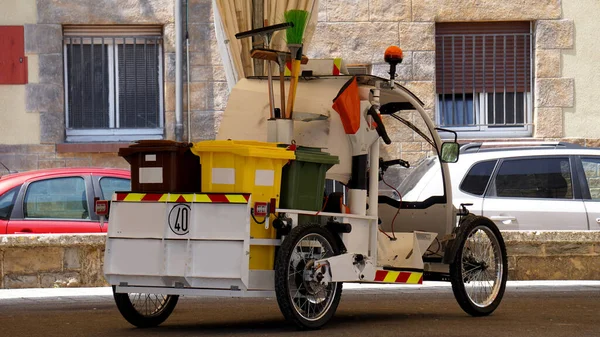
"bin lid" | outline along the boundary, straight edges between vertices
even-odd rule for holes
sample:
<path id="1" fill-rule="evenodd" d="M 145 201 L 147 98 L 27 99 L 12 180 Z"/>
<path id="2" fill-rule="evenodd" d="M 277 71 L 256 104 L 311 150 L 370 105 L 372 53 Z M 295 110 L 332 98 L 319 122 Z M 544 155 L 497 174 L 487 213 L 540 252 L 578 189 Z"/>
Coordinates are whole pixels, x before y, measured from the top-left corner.
<path id="1" fill-rule="evenodd" d="M 193 153 L 199 156 L 203 153 L 210 152 L 214 152 L 229 153 L 241 156 L 250 157 L 255 157 L 277 159 L 295 159 L 295 155 L 293 151 L 288 151 L 287 149 L 278 147 L 276 143 L 272 143 L 253 141 L 221 140 L 213 140 L 209 141 L 203 141 L 195 143 L 191 149 Z"/>
<path id="2" fill-rule="evenodd" d="M 127 147 L 119 148 L 118 155 L 122 157 L 125 157 L 140 153 L 157 152 L 174 152 L 183 153 L 189 149 L 193 145 L 192 143 L 178 142 L 170 140 L 139 140 L 132 144 Z"/>
<path id="3" fill-rule="evenodd" d="M 295 152 L 297 161 L 310 162 L 314 163 L 327 164 L 332 165 L 339 164 L 339 160 L 338 156 L 333 156 L 326 152 L 324 152 L 319 148 L 298 146 Z"/>

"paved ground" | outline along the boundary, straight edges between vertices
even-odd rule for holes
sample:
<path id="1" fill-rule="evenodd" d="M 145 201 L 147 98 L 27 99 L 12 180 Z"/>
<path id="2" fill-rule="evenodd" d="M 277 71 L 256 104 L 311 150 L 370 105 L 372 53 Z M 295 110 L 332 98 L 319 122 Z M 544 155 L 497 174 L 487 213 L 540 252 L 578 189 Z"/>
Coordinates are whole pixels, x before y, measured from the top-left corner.
<path id="1" fill-rule="evenodd" d="M 479 336 L 539 337 L 560 336 L 600 336 L 600 282 L 510 282 L 503 301 L 498 310 L 489 317 L 475 318 L 466 315 L 457 304 L 447 283 L 429 282 L 422 286 L 386 286 L 380 287 L 346 286 L 336 315 L 323 330 L 308 332 L 297 331 L 284 321 L 274 299 L 206 299 L 195 297 L 182 297 L 172 316 L 160 327 L 152 329 L 134 329 L 120 316 L 113 302 L 110 288 L 54 289 L 0 290 L 0 336 L 257 336 Z"/>

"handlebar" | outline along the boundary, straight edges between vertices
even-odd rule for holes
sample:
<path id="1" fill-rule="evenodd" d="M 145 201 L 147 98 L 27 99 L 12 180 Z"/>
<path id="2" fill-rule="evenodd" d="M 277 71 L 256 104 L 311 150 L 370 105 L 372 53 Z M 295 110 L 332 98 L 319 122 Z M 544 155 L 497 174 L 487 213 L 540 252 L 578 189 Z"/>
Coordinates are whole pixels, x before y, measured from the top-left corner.
<path id="1" fill-rule="evenodd" d="M 373 106 L 372 105 L 368 112 L 368 116 L 369 114 L 374 120 L 377 125 L 376 130 L 379 135 L 384 141 L 387 145 L 391 144 L 391 140 L 388 135 L 386 131 L 385 127 L 379 115 Z"/>
<path id="2" fill-rule="evenodd" d="M 402 159 L 394 159 L 396 160 L 392 160 L 386 161 L 380 160 L 380 167 L 384 168 L 384 170 L 388 168 L 390 166 L 396 165 L 400 165 L 406 168 L 410 168 L 410 163 Z"/>

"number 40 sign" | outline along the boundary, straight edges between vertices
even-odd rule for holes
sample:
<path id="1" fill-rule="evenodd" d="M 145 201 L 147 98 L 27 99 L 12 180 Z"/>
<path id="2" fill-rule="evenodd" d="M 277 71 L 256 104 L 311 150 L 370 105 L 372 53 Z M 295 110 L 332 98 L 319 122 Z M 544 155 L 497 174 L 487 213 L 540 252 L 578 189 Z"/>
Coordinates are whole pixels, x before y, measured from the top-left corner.
<path id="1" fill-rule="evenodd" d="M 185 204 L 177 204 L 170 210 L 168 220 L 170 229 L 177 235 L 186 235 L 189 231 L 189 222 L 191 208 Z"/>

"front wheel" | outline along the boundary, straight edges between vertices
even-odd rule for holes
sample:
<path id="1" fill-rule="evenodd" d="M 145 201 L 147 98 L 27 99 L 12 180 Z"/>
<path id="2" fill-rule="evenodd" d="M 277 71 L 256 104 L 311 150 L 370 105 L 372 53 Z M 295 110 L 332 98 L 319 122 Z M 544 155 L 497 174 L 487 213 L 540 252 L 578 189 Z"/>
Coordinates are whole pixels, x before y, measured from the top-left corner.
<path id="1" fill-rule="evenodd" d="M 340 252 L 335 239 L 329 231 L 320 225 L 312 224 L 305 224 L 293 228 L 282 244 L 275 262 L 275 288 L 276 296 L 281 312 L 287 320 L 293 322 L 301 329 L 317 329 L 324 325 L 334 315 L 340 300 L 342 289 L 342 282 L 323 282 L 323 269 L 315 267 L 315 262 L 322 259 L 338 255 Z"/>
<path id="2" fill-rule="evenodd" d="M 113 294 L 118 310 L 127 321 L 133 325 L 140 328 L 155 327 L 165 321 L 170 315 L 176 306 L 179 295 L 169 295 L 138 293 L 116 293 L 113 285 Z"/>
<path id="3" fill-rule="evenodd" d="M 450 277 L 454 295 L 458 303 L 465 312 L 473 316 L 485 316 L 490 314 L 497 308 L 501 301 L 505 290 L 508 270 L 506 248 L 500 232 L 494 223 L 486 218 L 478 216 L 464 222 L 457 236 L 458 245 L 454 259 L 450 266 Z"/>

